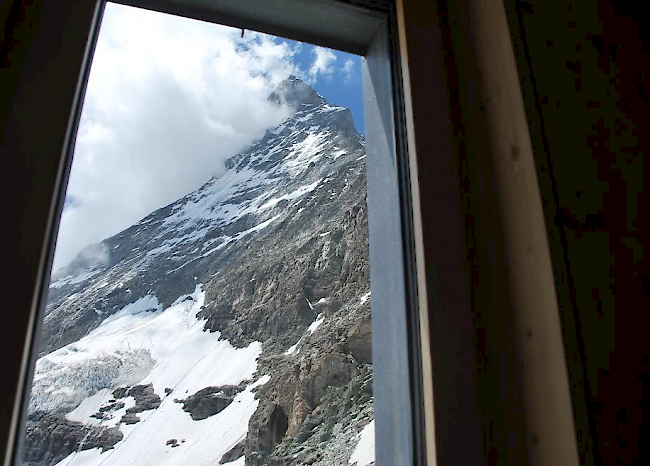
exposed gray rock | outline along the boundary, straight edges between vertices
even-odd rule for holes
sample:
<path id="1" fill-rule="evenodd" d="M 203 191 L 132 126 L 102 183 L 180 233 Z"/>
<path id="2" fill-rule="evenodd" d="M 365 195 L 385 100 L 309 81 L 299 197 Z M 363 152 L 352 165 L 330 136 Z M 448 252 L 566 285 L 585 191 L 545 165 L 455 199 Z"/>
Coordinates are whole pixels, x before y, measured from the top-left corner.
<path id="1" fill-rule="evenodd" d="M 183 439 L 182 438 L 179 444 L 179 441 L 176 439 L 170 439 L 166 442 L 166 446 L 171 446 L 169 447 L 174 448 L 179 446 L 186 441 Z"/>
<path id="2" fill-rule="evenodd" d="M 27 421 L 26 432 L 23 454 L 23 463 L 29 465 L 50 466 L 56 464 L 73 452 L 86 450 L 94 448 L 101 448 L 102 452 L 110 449 L 124 437 L 118 428 L 93 428 L 80 423 L 68 420 L 63 415 L 37 412 L 29 416 Z"/>
<path id="3" fill-rule="evenodd" d="M 180 400 L 175 399 L 174 402 L 182 403 L 184 411 L 188 412 L 193 420 L 203 420 L 220 412 L 233 402 L 235 395 L 244 387 L 226 386 L 220 387 L 207 387 L 192 395 L 184 399 Z"/>
<path id="4" fill-rule="evenodd" d="M 238 443 L 226 453 L 222 457 L 219 461 L 219 464 L 223 464 L 235 461 L 243 455 L 245 450 L 245 440 L 243 440 Z"/>
<path id="5" fill-rule="evenodd" d="M 120 423 L 128 425 L 137 424 L 140 420 L 139 416 L 138 416 L 134 413 L 126 413 L 121 417 L 120 422 Z"/>
<path id="6" fill-rule="evenodd" d="M 159 396 L 154 392 L 152 383 L 147 385 L 136 385 L 130 388 L 126 387 L 119 388 L 113 391 L 113 395 L 115 399 L 121 399 L 130 396 L 135 399 L 135 406 L 131 407 L 126 410 L 126 414 L 134 414 L 149 410 L 155 409 L 160 406 L 161 400 Z"/>
<path id="7" fill-rule="evenodd" d="M 107 419 L 110 414 L 115 411 L 119 410 L 125 406 L 125 402 L 119 402 L 112 400 L 106 405 L 100 407 L 98 412 L 90 416 L 99 420 Z"/>
<path id="8" fill-rule="evenodd" d="M 360 366 L 359 374 L 343 387 L 329 387 L 319 404 L 303 422 L 297 435 L 293 438 L 287 437 L 268 455 L 251 455 L 251 459 L 260 458 L 259 462 L 250 461 L 251 464 L 294 466 L 312 464 L 320 466 L 347 465 L 351 454 L 356 446 L 358 434 L 372 418 L 372 371 L 370 365 Z"/>
<path id="9" fill-rule="evenodd" d="M 324 99 L 319 95 L 309 86 L 294 76 L 290 76 L 287 80 L 283 81 L 269 97 L 268 100 L 279 104 L 286 104 L 292 106 L 296 112 L 306 108 L 324 103 Z"/>
<path id="10" fill-rule="evenodd" d="M 346 342 L 347 352 L 353 356 L 356 361 L 363 364 L 368 364 L 372 363 L 371 329 L 371 325 L 370 321 L 363 321 L 348 331 Z"/>

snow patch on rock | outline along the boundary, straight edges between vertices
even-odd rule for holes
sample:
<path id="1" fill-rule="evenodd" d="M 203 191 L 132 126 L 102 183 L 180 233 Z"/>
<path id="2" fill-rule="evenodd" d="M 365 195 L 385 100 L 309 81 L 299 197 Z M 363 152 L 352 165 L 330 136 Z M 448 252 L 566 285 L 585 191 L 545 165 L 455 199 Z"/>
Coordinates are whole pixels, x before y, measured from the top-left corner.
<path id="1" fill-rule="evenodd" d="M 359 441 L 349 461 L 349 464 L 359 466 L 366 466 L 375 462 L 375 423 L 374 418 L 370 423 L 366 425 L 359 435 Z"/>

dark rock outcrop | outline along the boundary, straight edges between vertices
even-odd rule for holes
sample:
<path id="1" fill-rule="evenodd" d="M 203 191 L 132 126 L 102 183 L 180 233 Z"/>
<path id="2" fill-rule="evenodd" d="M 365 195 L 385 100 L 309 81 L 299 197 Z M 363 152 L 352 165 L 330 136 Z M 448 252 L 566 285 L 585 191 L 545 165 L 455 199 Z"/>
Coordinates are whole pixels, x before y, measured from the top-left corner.
<path id="1" fill-rule="evenodd" d="M 348 331 L 346 342 L 347 352 L 354 357 L 355 360 L 363 364 L 372 364 L 372 347 L 371 342 L 372 338 L 370 321 L 363 321 Z"/>
<path id="2" fill-rule="evenodd" d="M 118 388 L 113 391 L 113 397 L 117 400 L 129 397 L 133 397 L 135 401 L 135 406 L 128 408 L 123 416 L 121 417 L 120 422 L 129 425 L 137 423 L 140 419 L 137 413 L 155 409 L 159 407 L 161 403 L 160 397 L 154 392 L 152 383 L 147 385 L 136 385 L 132 387 L 122 387 Z M 114 401 L 107 405 L 100 407 L 99 412 L 92 416 L 99 419 L 105 419 L 106 414 L 124 407 L 125 403 Z"/>
<path id="3" fill-rule="evenodd" d="M 99 411 L 91 416 L 92 417 L 101 420 L 107 419 L 110 414 L 115 411 L 119 410 L 125 406 L 125 402 L 118 402 L 113 400 L 112 402 L 99 408 Z"/>
<path id="4" fill-rule="evenodd" d="M 235 461 L 243 455 L 245 450 L 245 440 L 242 440 L 222 456 L 223 457 L 219 460 L 219 464 L 223 464 Z"/>
<path id="5" fill-rule="evenodd" d="M 170 446 L 172 448 L 178 447 L 183 443 L 186 441 L 183 439 L 180 440 L 180 443 L 178 439 L 170 439 L 166 442 L 166 446 Z"/>
<path id="6" fill-rule="evenodd" d="M 145 411 L 155 409 L 160 406 L 161 400 L 159 396 L 154 392 L 152 383 L 147 385 L 138 385 L 128 388 L 119 388 L 113 391 L 113 395 L 115 399 L 121 399 L 130 396 L 135 399 L 135 406 L 131 407 L 126 410 L 126 414 L 143 412 Z"/>
<path id="7" fill-rule="evenodd" d="M 266 457 L 286 438 L 297 438 L 302 431 L 302 436 L 308 435 L 310 428 L 320 423 L 322 419 L 315 410 L 320 404 L 322 398 L 330 387 L 343 387 L 349 384 L 351 380 L 359 374 L 359 367 L 354 358 L 341 352 L 335 348 L 331 351 L 318 354 L 295 365 L 288 366 L 268 383 L 262 386 L 259 391 L 260 405 L 250 421 L 246 453 L 247 460 L 252 464 L 264 464 Z M 309 427 L 302 428 L 306 421 Z"/>
<path id="8" fill-rule="evenodd" d="M 203 420 L 220 412 L 232 403 L 238 391 L 238 387 L 230 386 L 223 386 L 221 387 L 207 387 L 192 395 L 182 400 L 173 400 L 183 405 L 183 410 L 189 413 L 193 420 Z"/>
<path id="9" fill-rule="evenodd" d="M 27 423 L 23 455 L 23 462 L 27 465 L 50 466 L 57 463 L 75 451 L 81 451 L 96 448 L 101 448 L 102 452 L 112 448 L 117 443 L 122 440 L 123 435 L 118 428 L 96 428 L 66 419 L 63 415 L 37 412 L 29 416 Z"/>

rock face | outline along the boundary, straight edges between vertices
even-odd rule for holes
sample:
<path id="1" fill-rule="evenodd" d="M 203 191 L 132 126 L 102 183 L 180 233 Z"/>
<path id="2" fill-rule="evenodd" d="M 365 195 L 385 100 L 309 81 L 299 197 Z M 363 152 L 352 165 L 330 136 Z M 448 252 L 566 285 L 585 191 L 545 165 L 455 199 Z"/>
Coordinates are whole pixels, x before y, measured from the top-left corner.
<path id="1" fill-rule="evenodd" d="M 135 402 L 135 406 L 126 409 L 126 412 L 119 421 L 128 425 L 137 423 L 141 419 L 136 414 L 146 411 L 158 408 L 161 403 L 161 398 L 154 392 L 152 384 L 146 385 L 136 385 L 130 388 L 122 388 L 116 389 L 113 393 L 114 399 L 121 399 L 129 396 L 134 398 Z M 101 408 L 99 415 L 102 411 L 107 412 L 118 410 L 124 407 L 124 403 L 115 402 Z M 98 414 L 93 416 L 99 418 Z"/>
<path id="2" fill-rule="evenodd" d="M 223 464 L 232 462 L 236 460 L 244 455 L 245 445 L 245 440 L 243 440 L 236 444 L 233 448 L 223 455 L 221 459 L 219 460 L 219 464 Z"/>
<path id="3" fill-rule="evenodd" d="M 193 420 L 202 420 L 219 413 L 232 403 L 236 394 L 244 388 L 239 388 L 232 386 L 224 386 L 222 387 L 209 387 L 205 388 L 183 400 L 174 400 L 183 404 L 183 410 L 189 413 Z"/>
<path id="4" fill-rule="evenodd" d="M 124 437 L 117 427 L 110 429 L 89 427 L 77 422 L 70 421 L 61 415 L 37 412 L 28 417 L 24 449 L 23 464 L 28 465 L 36 465 L 55 464 L 63 459 L 73 452 L 78 450 L 82 451 L 94 448 L 99 448 L 103 451 L 109 450 Z"/>
<path id="5" fill-rule="evenodd" d="M 31 402 L 29 411 L 47 410 L 46 419 L 79 429 L 91 427 L 69 421 L 64 416 L 85 416 L 86 406 L 94 406 L 86 422 L 104 427 L 100 449 L 115 439 L 115 452 L 123 445 L 119 428 L 142 429 L 163 410 L 182 410 L 181 422 L 214 423 L 229 422 L 246 406 L 252 406 L 239 437 L 233 439 L 209 462 L 225 464 L 245 456 L 245 465 L 347 465 L 361 429 L 372 419 L 372 363 L 364 140 L 355 130 L 350 111 L 329 104 L 310 87 L 292 76 L 268 98 L 293 108 L 294 113 L 282 124 L 225 163 L 226 172 L 171 205 L 159 209 L 126 230 L 91 247 L 52 278 Z M 179 306 L 201 306 L 195 317 L 204 332 L 243 350 L 261 344 L 254 377 L 234 384 L 207 383 L 194 390 L 180 390 L 177 376 L 155 372 L 166 349 L 130 348 L 105 355 L 102 360 L 62 367 L 60 351 L 71 357 L 80 341 L 104 333 L 126 314 L 142 328 L 151 316 L 166 316 Z M 43 420 L 29 441 L 24 461 L 49 466 L 82 447 L 71 440 L 42 441 Z M 166 456 L 193 454 L 199 444 L 183 432 L 166 437 L 160 444 Z M 198 304 L 197 283 L 202 287 L 204 299 Z M 91 374 L 90 381 L 80 382 L 80 374 Z M 164 330 L 173 336 L 173 322 Z M 120 456 L 120 466 L 132 464 Z M 117 457 L 108 451 L 101 459 Z M 127 310 L 138 302 L 138 312 Z M 182 375 L 186 369 L 173 366 Z M 224 374 L 235 370 L 224 366 Z M 58 383 L 66 388 L 52 389 Z"/>
<path id="6" fill-rule="evenodd" d="M 299 111 L 308 109 L 311 107 L 320 105 L 326 103 L 324 99 L 312 88 L 294 76 L 290 76 L 287 80 L 283 81 L 274 92 L 273 91 L 267 100 L 281 104 L 287 104 L 292 107 L 294 111 Z"/>

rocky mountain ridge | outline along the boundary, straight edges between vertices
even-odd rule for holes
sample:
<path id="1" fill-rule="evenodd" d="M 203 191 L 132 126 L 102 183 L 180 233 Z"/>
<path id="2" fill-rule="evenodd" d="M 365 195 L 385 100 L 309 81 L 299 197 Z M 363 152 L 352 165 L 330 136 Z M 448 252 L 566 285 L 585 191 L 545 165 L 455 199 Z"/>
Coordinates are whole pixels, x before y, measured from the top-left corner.
<path id="1" fill-rule="evenodd" d="M 355 130 L 350 111 L 330 104 L 300 80 L 291 77 L 272 94 L 269 99 L 291 106 L 295 113 L 247 149 L 226 161 L 226 172 L 176 202 L 155 211 L 130 228 L 87 249 L 52 277 L 30 405 L 25 464 L 35 464 L 33 458 L 48 459 L 37 464 L 192 464 L 192 454 L 197 464 L 284 465 L 348 465 L 358 446 L 360 433 L 372 427 L 372 370 L 364 140 Z M 59 451 L 44 451 L 41 433 L 53 415 L 67 434 Z M 103 441 L 80 446 L 78 436 L 89 434 L 75 423 L 93 427 Z M 140 437 L 152 444 L 146 458 L 129 447 Z M 175 418 L 179 428 L 164 427 Z"/>

